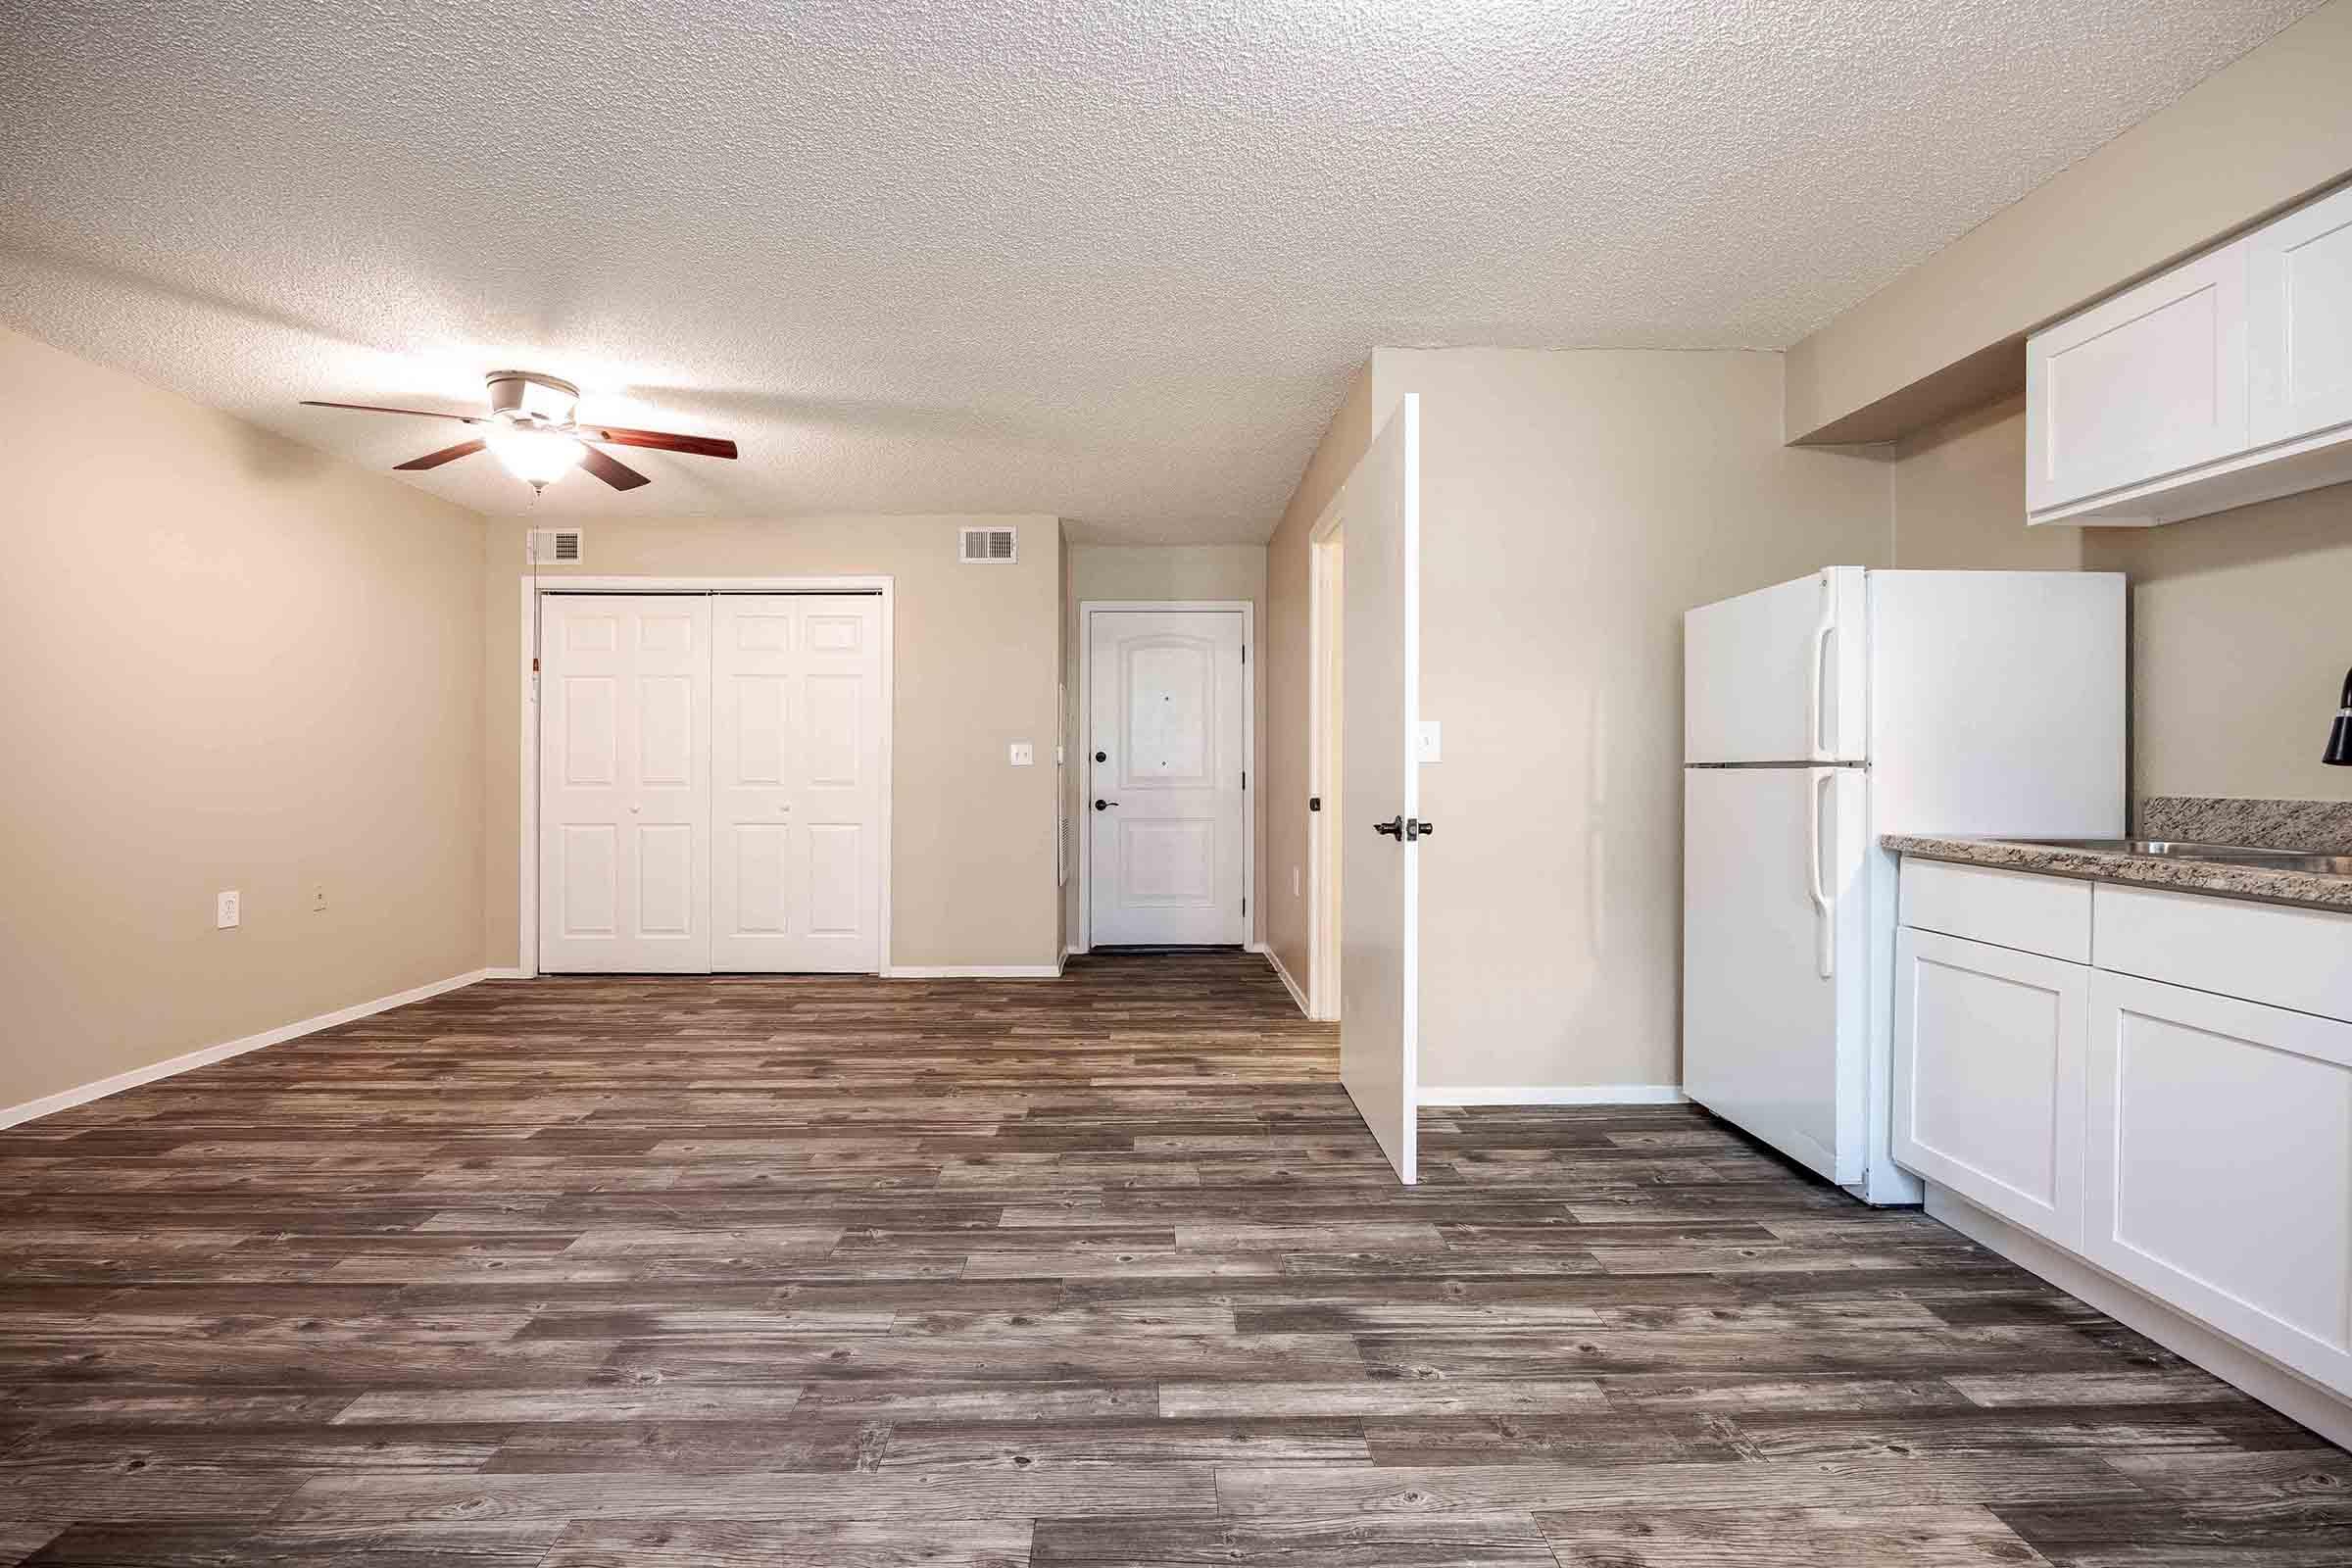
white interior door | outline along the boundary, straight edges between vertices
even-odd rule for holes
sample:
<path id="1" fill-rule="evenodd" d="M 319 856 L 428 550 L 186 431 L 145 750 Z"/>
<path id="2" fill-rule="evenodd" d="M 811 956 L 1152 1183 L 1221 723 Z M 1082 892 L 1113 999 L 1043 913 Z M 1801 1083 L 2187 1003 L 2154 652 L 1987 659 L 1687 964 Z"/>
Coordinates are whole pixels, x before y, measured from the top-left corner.
<path id="1" fill-rule="evenodd" d="M 1418 395 L 1407 393 L 1347 483 L 1342 630 L 1346 674 L 1342 697 L 1341 821 L 1347 828 L 1342 850 L 1342 1080 L 1383 1152 L 1406 1185 L 1416 1180 L 1419 798 L 1417 760 L 1419 631 Z"/>
<path id="2" fill-rule="evenodd" d="M 710 965 L 718 971 L 876 972 L 880 969 L 880 853 L 883 749 L 880 598 L 873 595 L 722 595 L 715 600 L 712 647 L 712 885 Z"/>
<path id="3" fill-rule="evenodd" d="M 1835 1182 L 1860 1181 L 1867 1153 L 1867 925 L 1863 884 L 1867 780 L 1851 767 L 1697 767 L 1686 769 L 1684 1082 L 1690 1098 Z"/>
<path id="4" fill-rule="evenodd" d="M 700 972 L 710 968 L 710 600 L 703 596 L 550 596 L 542 602 L 539 967 L 548 972 Z"/>
<path id="5" fill-rule="evenodd" d="M 1094 611 L 1089 613 L 1090 748 L 1089 939 L 1091 945 L 1220 945 L 1244 943 L 1248 938 L 1246 768 L 1250 705 L 1240 611 Z"/>

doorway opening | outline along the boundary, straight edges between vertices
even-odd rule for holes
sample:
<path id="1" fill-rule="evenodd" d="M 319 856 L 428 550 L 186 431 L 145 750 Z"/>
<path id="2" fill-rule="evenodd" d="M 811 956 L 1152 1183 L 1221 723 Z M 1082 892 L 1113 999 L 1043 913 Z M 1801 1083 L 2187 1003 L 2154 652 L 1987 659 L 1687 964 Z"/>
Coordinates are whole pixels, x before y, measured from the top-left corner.
<path id="1" fill-rule="evenodd" d="M 1246 946 L 1251 941 L 1253 703 L 1251 685 L 1252 607 L 1246 601 L 1153 603 L 1087 601 L 1080 604 L 1080 796 L 1078 949 Z"/>

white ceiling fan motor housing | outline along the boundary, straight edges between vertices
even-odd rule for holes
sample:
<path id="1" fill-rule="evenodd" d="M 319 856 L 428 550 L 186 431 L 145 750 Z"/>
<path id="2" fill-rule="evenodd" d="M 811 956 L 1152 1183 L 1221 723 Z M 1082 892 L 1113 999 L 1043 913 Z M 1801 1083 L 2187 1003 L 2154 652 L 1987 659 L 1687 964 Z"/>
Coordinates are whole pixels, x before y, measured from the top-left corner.
<path id="1" fill-rule="evenodd" d="M 574 420 L 578 392 L 574 385 L 554 377 L 518 370 L 498 370 L 486 375 L 487 396 L 492 413 L 514 423 L 569 426 Z"/>

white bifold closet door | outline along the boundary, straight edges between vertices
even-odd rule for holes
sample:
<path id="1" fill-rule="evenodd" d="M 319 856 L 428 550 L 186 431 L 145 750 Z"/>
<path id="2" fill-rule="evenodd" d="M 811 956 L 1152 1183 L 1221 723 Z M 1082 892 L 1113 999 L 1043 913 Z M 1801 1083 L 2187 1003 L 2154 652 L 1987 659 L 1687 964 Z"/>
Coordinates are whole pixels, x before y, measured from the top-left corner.
<path id="1" fill-rule="evenodd" d="M 544 601 L 542 632 L 539 966 L 545 972 L 874 972 L 881 967 L 880 890 L 883 733 L 880 598 L 869 595 L 551 595 Z"/>
<path id="2" fill-rule="evenodd" d="M 539 967 L 550 972 L 707 972 L 710 965 L 710 600 L 706 596 L 549 596 L 542 611 Z"/>
<path id="3" fill-rule="evenodd" d="M 711 966 L 719 971 L 869 972 L 880 968 L 879 895 L 882 743 L 880 600 L 874 596 L 725 596 L 715 600 L 711 809 L 714 835 Z"/>

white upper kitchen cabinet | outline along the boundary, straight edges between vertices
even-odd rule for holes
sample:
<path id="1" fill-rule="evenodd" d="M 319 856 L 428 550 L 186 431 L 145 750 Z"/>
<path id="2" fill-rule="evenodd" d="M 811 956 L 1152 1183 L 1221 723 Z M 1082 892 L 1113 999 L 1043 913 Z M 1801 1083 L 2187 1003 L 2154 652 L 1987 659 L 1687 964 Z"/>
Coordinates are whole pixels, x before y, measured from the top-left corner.
<path id="1" fill-rule="evenodd" d="M 2244 249 L 2232 244 L 2033 336 L 2028 351 L 2030 443 L 2028 506 L 2035 515 L 2229 457 L 2248 444 Z"/>
<path id="2" fill-rule="evenodd" d="M 2352 186 L 2280 219 L 2248 238 L 2246 248 L 2251 438 L 2257 446 L 2308 436 L 2352 424 Z"/>
<path id="3" fill-rule="evenodd" d="M 2345 187 L 2034 334 L 2028 341 L 2028 522 L 2148 525 L 2180 520 L 2352 478 L 2352 187 Z"/>

